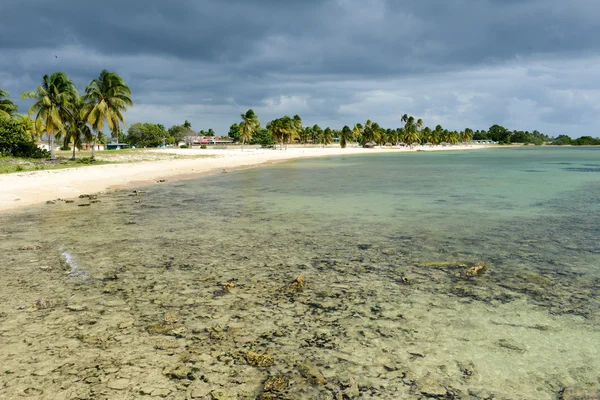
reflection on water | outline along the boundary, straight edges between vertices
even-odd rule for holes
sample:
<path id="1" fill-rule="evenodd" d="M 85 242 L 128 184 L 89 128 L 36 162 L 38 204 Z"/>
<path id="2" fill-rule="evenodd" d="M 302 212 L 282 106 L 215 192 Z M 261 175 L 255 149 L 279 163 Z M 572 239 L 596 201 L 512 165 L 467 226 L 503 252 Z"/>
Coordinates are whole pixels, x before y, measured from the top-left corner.
<path id="1" fill-rule="evenodd" d="M 269 399 L 356 398 L 555 399 L 562 391 L 595 390 L 599 387 L 599 360 L 600 214 L 596 211 L 600 197 L 600 175 L 590 171 L 600 159 L 600 151 L 593 149 L 539 149 L 376 155 L 304 160 L 217 176 L 101 195 L 90 208 L 63 202 L 0 217 L 0 251 L 5 254 L 0 311 L 0 360 L 6 379 L 0 398 L 26 394 L 43 398 L 119 398 L 131 394 L 141 398 L 258 398 Z M 467 273 L 469 268 L 487 263 L 487 270 L 480 275 Z M 290 284 L 302 274 L 307 286 Z"/>

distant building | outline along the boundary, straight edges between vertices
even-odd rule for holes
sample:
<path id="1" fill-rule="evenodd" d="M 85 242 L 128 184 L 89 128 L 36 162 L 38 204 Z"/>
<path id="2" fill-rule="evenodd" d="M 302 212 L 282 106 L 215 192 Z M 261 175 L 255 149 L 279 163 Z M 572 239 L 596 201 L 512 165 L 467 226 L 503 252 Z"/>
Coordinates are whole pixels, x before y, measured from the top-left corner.
<path id="1" fill-rule="evenodd" d="M 92 143 L 83 143 L 81 146 L 81 150 L 84 151 L 91 151 L 94 146 Z M 95 150 L 97 151 L 101 151 L 105 150 L 105 145 L 101 143 L 97 143 L 95 146 Z"/>
<path id="2" fill-rule="evenodd" d="M 50 149 L 49 144 L 45 142 L 36 142 L 36 146 L 41 149 L 49 151 Z"/>
<path id="3" fill-rule="evenodd" d="M 118 150 L 130 148 L 131 146 L 130 144 L 120 143 L 110 143 L 106 145 L 106 149 L 109 150 Z"/>

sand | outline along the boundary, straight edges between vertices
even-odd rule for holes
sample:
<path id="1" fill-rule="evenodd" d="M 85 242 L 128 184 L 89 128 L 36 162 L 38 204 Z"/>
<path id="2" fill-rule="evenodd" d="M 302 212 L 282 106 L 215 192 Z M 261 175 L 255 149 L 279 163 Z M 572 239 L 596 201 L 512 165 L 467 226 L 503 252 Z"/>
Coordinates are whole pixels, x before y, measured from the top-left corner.
<path id="1" fill-rule="evenodd" d="M 343 149 L 338 147 L 316 148 L 291 147 L 286 150 L 260 149 L 248 146 L 242 152 L 239 148 L 233 149 L 177 149 L 155 150 L 157 152 L 179 155 L 211 155 L 215 157 L 188 159 L 178 159 L 120 164 L 113 164 L 54 170 L 48 170 L 0 175 L 0 213 L 60 198 L 64 199 L 75 198 L 82 194 L 89 194 L 127 186 L 144 185 L 163 180 L 194 178 L 209 174 L 256 166 L 293 159 L 325 156 L 401 152 L 431 151 L 468 150 L 498 146 L 488 145 L 457 145 L 455 146 L 417 146 L 413 148 L 380 148 L 366 149 L 355 147 Z"/>

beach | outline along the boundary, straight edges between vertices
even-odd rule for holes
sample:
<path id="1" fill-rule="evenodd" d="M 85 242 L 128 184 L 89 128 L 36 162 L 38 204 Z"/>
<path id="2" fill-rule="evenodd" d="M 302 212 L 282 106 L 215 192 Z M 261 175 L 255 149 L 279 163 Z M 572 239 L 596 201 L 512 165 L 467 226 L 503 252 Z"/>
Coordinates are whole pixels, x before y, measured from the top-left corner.
<path id="1" fill-rule="evenodd" d="M 283 150 L 259 149 L 253 146 L 246 146 L 244 150 L 238 149 L 176 149 L 154 150 L 158 153 L 178 155 L 204 155 L 213 157 L 189 159 L 177 159 L 91 166 L 76 168 L 18 173 L 0 175 L 0 212 L 12 210 L 57 199 L 66 199 L 75 198 L 83 194 L 95 193 L 107 190 L 132 186 L 140 186 L 166 180 L 193 178 L 287 160 L 314 157 L 401 152 L 471 150 L 498 146 L 488 145 L 457 145 L 453 146 L 417 146 L 413 148 L 373 148 L 369 149 L 354 147 L 344 149 L 337 147 L 316 148 L 292 147 Z"/>

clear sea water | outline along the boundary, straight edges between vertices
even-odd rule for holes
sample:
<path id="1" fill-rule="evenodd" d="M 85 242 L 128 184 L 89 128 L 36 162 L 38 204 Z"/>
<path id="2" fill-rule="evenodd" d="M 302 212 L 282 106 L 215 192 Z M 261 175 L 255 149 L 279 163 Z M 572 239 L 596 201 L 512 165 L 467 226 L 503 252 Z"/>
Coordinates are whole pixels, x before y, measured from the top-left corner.
<path id="1" fill-rule="evenodd" d="M 129 394 L 143 398 L 164 393 L 166 398 L 219 398 L 334 398 L 341 392 L 352 398 L 554 399 L 569 386 L 594 391 L 600 384 L 600 148 L 531 148 L 330 157 L 302 160 L 141 188 L 101 194 L 91 206 L 60 202 L 0 216 L 0 250 L 4 255 L 0 313 L 0 364 L 7 370 L 0 396 L 31 392 L 42 398 L 120 398 Z M 275 361 L 259 366 L 248 360 L 248 352 L 267 355 Z M 307 377 L 305 364 L 318 369 L 327 383 Z M 466 276 L 467 268 L 485 263 L 488 269 L 479 276 Z M 288 284 L 303 273 L 307 287 L 293 291 Z M 168 368 L 189 369 L 190 376 L 174 379 Z M 285 380 L 284 390 L 271 389 L 270 378 Z M 221 289 L 229 281 L 237 286 L 229 292 Z M 350 395 L 354 379 L 359 391 Z M 167 325 L 157 334 L 156 325 Z"/>

